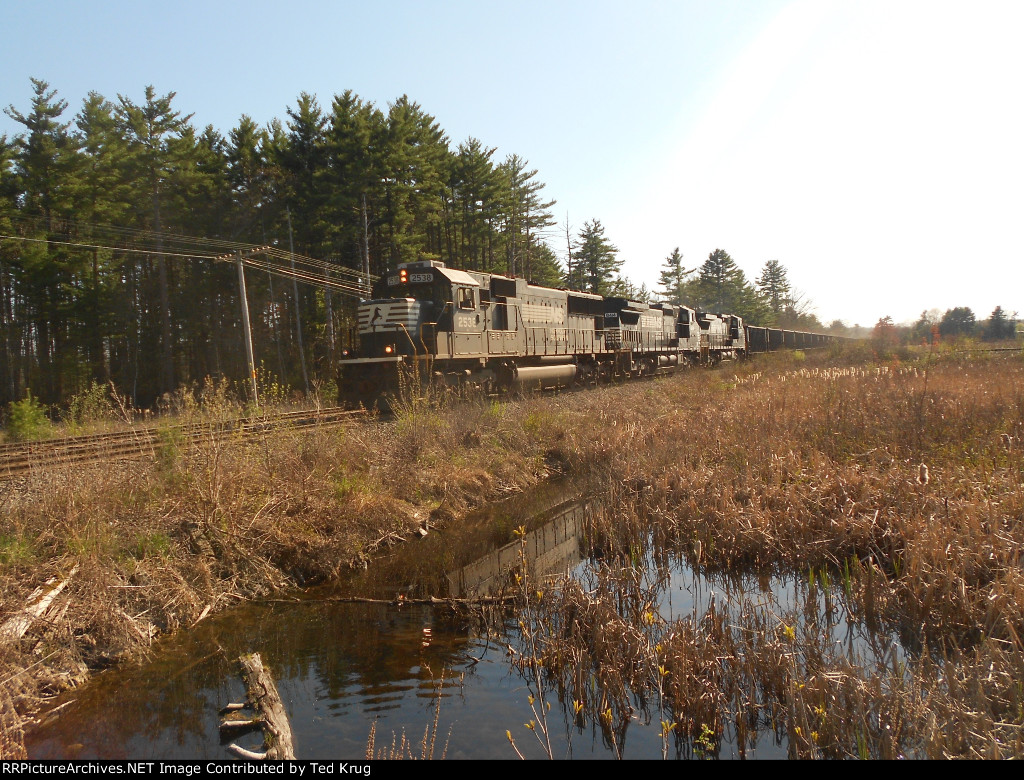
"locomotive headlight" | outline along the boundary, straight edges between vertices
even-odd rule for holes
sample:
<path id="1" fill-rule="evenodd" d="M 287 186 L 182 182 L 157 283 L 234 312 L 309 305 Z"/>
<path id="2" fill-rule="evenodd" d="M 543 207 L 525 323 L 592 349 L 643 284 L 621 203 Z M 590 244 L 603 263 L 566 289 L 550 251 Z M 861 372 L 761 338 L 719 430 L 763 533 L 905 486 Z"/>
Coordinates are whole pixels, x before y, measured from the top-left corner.
<path id="1" fill-rule="evenodd" d="M 408 275 L 406 269 L 400 269 L 400 282 L 405 284 L 408 280 Z"/>

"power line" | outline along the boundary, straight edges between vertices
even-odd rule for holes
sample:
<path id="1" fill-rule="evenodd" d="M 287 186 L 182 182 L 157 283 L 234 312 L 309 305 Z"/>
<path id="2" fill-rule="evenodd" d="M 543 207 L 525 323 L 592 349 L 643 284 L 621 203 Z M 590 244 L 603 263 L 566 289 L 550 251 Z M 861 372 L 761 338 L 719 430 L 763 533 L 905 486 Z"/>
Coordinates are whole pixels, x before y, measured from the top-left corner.
<path id="1" fill-rule="evenodd" d="M 332 289 L 340 293 L 362 297 L 366 292 L 366 285 L 358 285 L 336 279 L 332 279 L 306 270 L 294 270 L 290 268 L 279 266 L 273 266 L 256 259 L 250 255 L 267 254 L 268 247 L 252 247 L 249 251 L 250 256 L 242 255 L 241 262 L 246 267 L 283 277 L 296 279 L 311 284 Z M 227 253 L 210 257 L 213 261 L 235 263 L 240 259 L 236 253 Z M 284 257 L 288 257 L 288 253 L 283 253 Z"/>
<path id="2" fill-rule="evenodd" d="M 0 234 L 0 239 L 38 243 L 53 244 L 84 249 L 143 254 L 191 259 L 206 259 L 218 261 L 235 262 L 237 258 L 234 253 L 222 254 L 210 254 L 211 249 L 230 249 L 250 254 L 262 254 L 267 258 L 263 263 L 250 257 L 242 259 L 247 267 L 334 290 L 342 294 L 358 297 L 365 296 L 371 282 L 378 278 L 371 275 L 368 280 L 362 272 L 326 261 L 284 251 L 271 246 L 258 246 L 246 243 L 177 235 L 168 233 L 64 221 L 60 227 L 90 227 L 100 232 L 121 233 L 126 237 L 137 239 L 161 239 L 178 251 L 145 247 L 46 239 Z M 203 248 L 207 251 L 180 251 L 188 248 L 189 243 Z M 78 231 L 58 231 L 53 232 L 64 234 Z M 296 269 L 282 265 L 285 261 Z M 26 218 L 21 218 L 21 222 L 32 222 Z"/>
<path id="3" fill-rule="evenodd" d="M 207 247 L 244 249 L 253 245 L 243 242 L 238 242 L 225 239 L 214 239 L 177 234 L 166 231 L 158 231 L 96 223 L 90 223 L 62 217 L 53 217 L 44 219 L 41 215 L 31 216 L 18 214 L 13 216 L 13 221 L 46 233 L 73 235 L 109 234 L 107 238 L 117 237 L 124 239 L 159 239 L 164 242 L 178 245 L 182 247 Z"/>
<path id="4" fill-rule="evenodd" d="M 159 251 L 152 249 L 136 249 L 125 247 L 112 247 L 104 245 L 70 242 L 48 239 L 38 239 L 0 234 L 0 239 L 61 245 L 89 249 L 102 249 L 120 252 L 129 252 L 176 257 L 181 257 L 191 259 L 214 259 L 215 256 L 192 253 L 180 253 L 164 251 Z"/>
<path id="5" fill-rule="evenodd" d="M 67 218 L 56 217 L 47 219 L 47 225 L 43 226 L 44 217 L 40 215 L 30 216 L 18 214 L 12 216 L 13 221 L 50 234 L 59 234 L 68 237 L 93 238 L 93 233 L 106 234 L 107 243 L 89 245 L 112 250 L 121 249 L 127 251 L 134 247 L 118 245 L 110 246 L 110 238 L 135 239 L 136 245 L 142 241 L 159 239 L 164 245 L 169 245 L 185 254 L 194 247 L 199 247 L 205 252 L 215 248 L 224 251 L 252 251 L 256 245 L 227 239 L 192 236 L 164 231 L 157 231 L 98 223 L 89 223 Z M 264 248 L 271 254 L 300 262 L 344 275 L 360 278 L 365 277 L 362 272 L 323 260 L 287 252 L 271 245 Z M 83 242 L 67 241 L 68 246 Z M 377 279 L 371 274 L 370 281 Z"/>

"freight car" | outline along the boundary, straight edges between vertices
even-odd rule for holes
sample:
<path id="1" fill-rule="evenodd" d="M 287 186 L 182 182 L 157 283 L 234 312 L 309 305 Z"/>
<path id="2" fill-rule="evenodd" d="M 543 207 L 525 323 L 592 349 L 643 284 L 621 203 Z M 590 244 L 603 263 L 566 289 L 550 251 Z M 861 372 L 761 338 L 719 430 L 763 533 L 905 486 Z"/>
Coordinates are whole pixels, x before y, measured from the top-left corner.
<path id="1" fill-rule="evenodd" d="M 352 348 L 345 350 L 339 366 L 339 403 L 386 408 L 406 382 L 457 388 L 477 387 L 487 391 L 533 388 L 552 388 L 675 371 L 688 364 L 711 363 L 772 349 L 821 347 L 832 337 L 747 327 L 739 316 L 695 311 L 689 307 L 649 303 L 534 285 L 527 280 L 498 274 L 450 269 L 436 260 L 402 264 L 379 280 L 370 299 L 360 302 Z"/>

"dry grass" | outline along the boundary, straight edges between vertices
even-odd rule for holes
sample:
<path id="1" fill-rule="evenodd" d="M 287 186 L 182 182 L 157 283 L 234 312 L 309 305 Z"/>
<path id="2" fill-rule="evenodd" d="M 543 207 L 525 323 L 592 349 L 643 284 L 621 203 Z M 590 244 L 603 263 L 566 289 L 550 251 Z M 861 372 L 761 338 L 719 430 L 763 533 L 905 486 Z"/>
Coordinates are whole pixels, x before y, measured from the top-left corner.
<path id="1" fill-rule="evenodd" d="M 5 744 L 18 744 L 17 718 L 88 673 L 146 648 L 155 635 L 190 625 L 223 606 L 286 586 L 328 580 L 378 548 L 410 535 L 428 516 L 436 526 L 455 522 L 470 508 L 558 473 L 591 481 L 609 509 L 589 533 L 604 560 L 625 562 L 649 556 L 658 564 L 680 555 L 701 572 L 826 570 L 849 584 L 846 600 L 857 621 L 899 635 L 920 659 L 911 685 L 883 670 L 855 669 L 807 636 L 781 636 L 778 623 L 749 609 L 747 625 L 714 610 L 675 627 L 647 617 L 654 583 L 615 574 L 597 589 L 546 593 L 537 608 L 553 602 L 581 617 L 553 646 L 550 668 L 596 669 L 593 680 L 565 681 L 568 705 L 598 725 L 614 748 L 632 708 L 652 705 L 664 714 L 668 737 L 709 756 L 727 728 L 747 735 L 755 721 L 786 730 L 795 755 L 1020 755 L 1024 575 L 1020 559 L 1024 528 L 1024 361 L 1013 355 L 992 359 L 945 356 L 879 366 L 825 353 L 805 358 L 788 354 L 716 371 L 692 371 L 669 379 L 524 400 L 476 401 L 450 409 L 405 408 L 392 420 L 298 433 L 273 433 L 258 441 L 181 442 L 168 434 L 157 462 L 40 473 L 0 489 L 0 621 L 21 608 L 30 591 L 49 576 L 79 568 L 57 610 L 0 653 Z M 850 726 L 835 732 L 814 723 L 814 708 L 840 701 Z M 737 658 L 734 665 L 710 663 L 712 657 Z"/>
<path id="2" fill-rule="evenodd" d="M 784 738 L 793 757 L 1019 757 L 1024 754 L 1024 693 L 1019 682 L 1024 662 L 1021 551 L 1024 540 L 1024 360 L 1012 357 L 977 361 L 946 357 L 908 365 L 845 367 L 799 364 L 741 369 L 731 379 L 720 373 L 645 390 L 643 403 L 590 409 L 601 429 L 575 439 L 567 461 L 594 463 L 606 504 L 589 532 L 599 566 L 597 581 L 585 587 L 573 581 L 545 594 L 534 630 L 538 659 L 571 714 L 600 726 L 610 747 L 637 709 L 662 721 L 665 740 L 687 755 L 715 755 L 727 731 L 742 754 L 766 730 Z M 780 615 L 752 602 L 711 606 L 706 613 L 666 624 L 653 613 L 657 583 L 645 581 L 675 556 L 705 575 L 796 573 L 810 583 L 801 614 Z M 820 595 L 808 571 L 824 576 L 853 622 L 878 636 L 898 636 L 909 655 L 906 665 L 884 649 L 870 659 L 854 659 L 834 647 L 817 611 Z"/>

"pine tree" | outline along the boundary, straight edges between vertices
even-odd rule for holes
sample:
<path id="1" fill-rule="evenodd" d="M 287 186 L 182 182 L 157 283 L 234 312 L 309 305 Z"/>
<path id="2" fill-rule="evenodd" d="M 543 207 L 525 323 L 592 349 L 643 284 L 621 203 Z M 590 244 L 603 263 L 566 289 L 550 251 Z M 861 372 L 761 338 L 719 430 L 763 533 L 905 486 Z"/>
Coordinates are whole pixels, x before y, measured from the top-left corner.
<path id="1" fill-rule="evenodd" d="M 94 225 L 128 225 L 131 221 L 131 184 L 126 174 L 128 150 L 125 140 L 118 130 L 114 106 L 99 94 L 91 91 L 75 120 L 80 160 L 79 170 L 73 182 L 76 220 L 79 224 L 78 235 L 86 243 L 103 244 L 103 238 L 92 239 Z M 131 302 L 123 283 L 125 264 L 131 262 L 129 255 L 97 247 L 88 251 L 90 263 L 82 283 L 82 294 L 76 311 L 88 355 L 90 381 L 104 383 L 111 380 L 118 362 L 127 356 L 126 339 Z"/>
<path id="2" fill-rule="evenodd" d="M 777 260 L 768 260 L 764 267 L 761 274 L 756 283 L 759 294 L 773 314 L 778 316 L 792 304 L 791 287 L 785 267 Z"/>
<path id="3" fill-rule="evenodd" d="M 718 313 L 727 313 L 740 316 L 750 324 L 760 324 L 765 322 L 769 315 L 767 308 L 759 297 L 756 291 L 749 283 L 745 275 L 728 253 L 720 249 L 715 249 L 699 270 L 698 278 L 691 286 L 695 308 Z"/>
<path id="4" fill-rule="evenodd" d="M 25 370 L 20 346 L 23 342 L 22 327 L 15 320 L 16 283 L 14 266 L 18 256 L 18 242 L 0 241 L 0 340 L 0 405 L 4 406 L 23 397 Z M 15 235 L 14 220 L 16 213 L 16 201 L 20 188 L 14 166 L 16 147 L 5 134 L 0 136 L 0 234 Z"/>
<path id="5" fill-rule="evenodd" d="M 455 264 L 460 267 L 484 271 L 504 270 L 504 257 L 501 270 L 497 268 L 493 258 L 494 223 L 503 210 L 503 195 L 508 195 L 504 181 L 490 161 L 497 148 L 487 148 L 477 139 L 472 137 L 458 147 L 452 167 L 450 186 L 453 202 L 453 212 L 456 218 L 450 228 L 458 237 L 455 242 L 456 249 Z"/>
<path id="6" fill-rule="evenodd" d="M 715 312 L 730 312 L 739 300 L 746 283 L 745 276 L 728 253 L 720 249 L 711 252 L 699 271 L 696 288 L 697 298 L 695 302 L 699 309 Z"/>
<path id="7" fill-rule="evenodd" d="M 264 243 L 266 236 L 266 225 L 264 214 L 270 195 L 269 166 L 267 158 L 268 144 L 267 131 L 261 128 L 247 115 L 243 114 L 237 126 L 230 131 L 222 153 L 227 164 L 225 173 L 231 192 L 231 214 L 228 219 L 233 237 L 240 238 L 244 237 L 255 243 Z"/>
<path id="8" fill-rule="evenodd" d="M 549 287 L 559 287 L 564 284 L 565 274 L 554 251 L 545 243 L 541 242 L 532 243 L 529 266 L 527 270 L 527 278 L 536 284 Z"/>
<path id="9" fill-rule="evenodd" d="M 910 329 L 910 337 L 913 341 L 918 342 L 934 343 L 935 339 L 939 335 L 939 330 L 938 326 L 941 319 L 941 312 L 936 309 L 930 310 L 923 310 L 919 318 Z"/>
<path id="10" fill-rule="evenodd" d="M 327 164 L 326 130 L 328 122 L 315 96 L 303 91 L 298 97 L 295 109 L 288 108 L 287 132 L 284 145 L 274 145 L 280 153 L 279 163 L 283 174 L 280 191 L 285 209 L 284 231 L 289 249 L 301 255 L 323 258 L 329 247 L 327 237 L 330 231 L 330 221 L 326 212 L 327 193 L 321 183 Z M 307 362 L 310 355 L 306 347 L 312 343 L 324 315 L 319 309 L 314 292 L 307 286 L 292 282 L 292 319 L 295 323 L 295 338 L 293 352 L 298 354 L 304 388 L 308 388 Z"/>
<path id="11" fill-rule="evenodd" d="M 939 328 L 941 336 L 968 336 L 973 334 L 976 327 L 976 319 L 972 310 L 968 307 L 955 307 L 945 312 L 939 324 Z"/>
<path id="12" fill-rule="evenodd" d="M 20 213 L 29 220 L 26 234 L 42 242 L 25 244 L 18 252 L 17 266 L 25 318 L 33 322 L 34 327 L 26 333 L 32 354 L 27 362 L 30 367 L 34 357 L 40 379 L 36 394 L 49 404 L 58 401 L 63 393 L 62 363 L 74 358 L 64 350 L 68 340 L 68 293 L 75 288 L 75 276 L 69 260 L 72 254 L 65 245 L 49 242 L 68 238 L 66 220 L 73 212 L 73 188 L 69 186 L 77 161 L 76 145 L 69 132 L 69 124 L 59 120 L 68 106 L 66 101 L 56 98 L 56 90 L 50 90 L 48 82 L 32 78 L 33 96 L 29 113 L 23 114 L 10 105 L 4 112 L 27 129 L 14 140 L 17 150 L 14 162 L 20 191 Z"/>
<path id="13" fill-rule="evenodd" d="M 627 277 L 619 275 L 615 277 L 609 285 L 606 295 L 613 297 L 623 298 L 643 303 L 651 303 L 653 296 L 644 283 L 637 285 Z"/>
<path id="14" fill-rule="evenodd" d="M 172 310 L 175 314 L 176 339 L 181 343 L 179 363 L 182 382 L 196 381 L 208 376 L 247 376 L 242 337 L 239 326 L 239 295 L 237 269 L 231 264 L 204 261 L 178 264 L 176 282 L 172 289 Z M 181 136 L 190 149 L 182 173 L 188 176 L 177 184 L 187 215 L 180 231 L 202 236 L 264 244 L 258 212 L 250 209 L 254 205 L 249 192 L 239 192 L 232 163 L 230 142 L 210 125 L 196 138 L 189 127 Z M 247 296 L 252 316 L 255 348 L 271 343 L 263 330 L 266 320 L 259 314 L 265 307 L 264 289 L 257 274 L 247 274 Z M 247 199 L 239 204 L 240 195 Z"/>
<path id="15" fill-rule="evenodd" d="M 594 294 L 607 295 L 610 291 L 612 282 L 621 267 L 622 262 L 617 256 L 618 249 L 605 237 L 605 229 L 599 220 L 595 219 L 584 223 L 572 251 L 574 265 L 572 278 L 567 279 L 568 287 L 576 289 L 583 289 Z"/>
<path id="16" fill-rule="evenodd" d="M 300 254 L 319 257 L 323 254 L 327 226 L 323 211 L 326 196 L 318 181 L 321 171 L 325 168 L 326 158 L 325 137 L 327 121 L 315 97 L 303 91 L 298 97 L 296 109 L 288 108 L 287 143 L 279 150 L 281 154 L 280 162 L 285 176 L 283 195 L 290 214 L 294 250 Z"/>
<path id="17" fill-rule="evenodd" d="M 350 89 L 333 99 L 326 138 L 326 167 L 322 172 L 320 184 L 325 189 L 328 238 L 331 247 L 330 254 L 349 268 L 362 269 L 367 254 L 379 255 L 376 236 L 370 233 L 379 229 L 379 216 L 383 211 L 384 149 L 379 147 L 376 139 L 382 139 L 386 131 L 386 120 L 381 111 L 358 97 Z"/>
<path id="18" fill-rule="evenodd" d="M 687 296 L 688 279 L 693 273 L 695 269 L 683 269 L 683 258 L 677 246 L 665 260 L 659 278 L 659 284 L 663 291 L 660 295 L 664 302 L 674 305 L 685 305 Z"/>
<path id="19" fill-rule="evenodd" d="M 147 344 L 137 343 L 135 348 L 144 354 L 155 352 L 160 355 L 158 381 L 155 387 L 156 393 L 166 393 L 175 389 L 175 342 L 173 333 L 170 294 L 170 263 L 163 253 L 163 235 L 176 207 L 182 205 L 182 179 L 188 175 L 188 157 L 195 142 L 184 137 L 192 115 L 183 116 L 171 107 L 175 92 L 158 97 L 152 85 L 145 87 L 145 103 L 137 104 L 120 94 L 117 116 L 120 129 L 128 142 L 129 170 L 136 185 L 135 205 L 140 223 L 155 233 L 155 257 L 158 286 L 158 307 L 144 305 L 143 312 L 155 308 L 159 313 L 159 326 L 158 350 L 151 350 Z M 150 323 L 142 322 L 144 329 Z M 143 277 L 148 275 L 146 268 Z"/>
<path id="20" fill-rule="evenodd" d="M 872 331 L 871 338 L 876 349 L 887 349 L 895 346 L 899 340 L 899 335 L 897 329 L 890 316 L 884 316 L 878 320 Z"/>
<path id="21" fill-rule="evenodd" d="M 996 306 L 989 318 L 986 322 L 983 333 L 983 338 L 988 341 L 997 341 L 1015 337 L 1015 324 L 1006 314 L 1001 306 Z"/>
<path id="22" fill-rule="evenodd" d="M 419 105 L 404 95 L 389 106 L 384 136 L 379 142 L 383 151 L 384 195 L 384 212 L 381 219 L 386 264 L 392 266 L 400 262 L 439 257 L 442 245 L 442 206 L 445 174 L 449 169 L 451 154 L 448 148 L 447 137 L 434 118 L 424 112 Z"/>
<path id="23" fill-rule="evenodd" d="M 514 275 L 520 274 L 530 279 L 538 280 L 549 275 L 549 271 L 557 270 L 557 261 L 552 266 L 553 253 L 543 254 L 542 236 L 544 231 L 556 223 L 550 210 L 556 201 L 543 201 L 539 193 L 546 185 L 536 180 L 537 169 L 527 170 L 527 161 L 512 153 L 499 167 L 499 172 L 504 178 L 507 195 L 504 217 L 505 225 L 504 231 L 506 259 L 504 272 Z"/>

